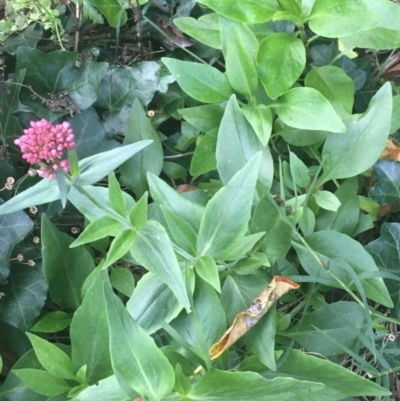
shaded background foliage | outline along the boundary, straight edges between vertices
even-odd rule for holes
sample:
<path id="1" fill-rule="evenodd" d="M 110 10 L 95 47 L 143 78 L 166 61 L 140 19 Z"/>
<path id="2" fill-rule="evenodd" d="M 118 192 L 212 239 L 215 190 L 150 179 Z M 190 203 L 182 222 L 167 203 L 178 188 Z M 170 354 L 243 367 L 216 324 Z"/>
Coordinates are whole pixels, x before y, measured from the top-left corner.
<path id="1" fill-rule="evenodd" d="M 0 187 L 10 176 L 15 179 L 14 189 L 0 191 L 1 204 L 36 184 L 13 141 L 32 120 L 69 121 L 75 133 L 79 160 L 149 138 L 154 142 L 121 165 L 117 174 L 128 208 L 150 190 L 149 224 L 140 230 L 134 247 L 106 272 L 99 263 L 109 250 L 110 238 L 106 236 L 85 246 L 69 247 L 100 211 L 68 205 L 63 210 L 60 200 L 0 216 L 0 352 L 3 362 L 1 395 L 8 401 L 66 400 L 66 390 L 74 400 L 111 399 L 119 401 L 140 396 L 147 399 L 204 399 L 211 390 L 218 399 L 240 400 L 247 392 L 255 398 L 338 400 L 361 395 L 388 397 L 389 393 L 349 372 L 368 373 L 385 389 L 398 392 L 398 371 L 400 303 L 399 280 L 399 149 L 392 140 L 393 154 L 383 156 L 373 167 L 373 180 L 367 171 L 380 155 L 389 134 L 398 139 L 400 101 L 396 71 L 398 60 L 400 7 L 392 1 L 338 1 L 353 21 L 347 25 L 333 8 L 324 16 L 325 1 L 316 2 L 321 11 L 297 37 L 299 1 L 258 1 L 252 14 L 249 1 L 232 8 L 225 0 L 172 0 L 128 2 L 84 0 L 70 5 L 39 0 L 26 7 L 19 2 L 2 8 L 0 126 Z M 252 303 L 276 273 L 303 283 L 299 294 L 289 293 L 217 365 L 191 384 L 188 379 L 199 364 L 209 368 L 208 351 L 238 314 Z M 54 357 L 59 348 L 71 357 L 72 371 L 56 380 L 76 380 L 65 388 L 50 375 L 52 389 L 29 388 L 26 377 L 14 375 L 28 368 L 47 375 L 48 368 L 36 345 L 25 335 L 30 330 L 56 345 L 47 352 Z M 126 349 L 115 346 L 122 333 L 140 343 L 164 373 L 147 388 L 141 388 L 129 374 L 116 378 L 115 373 L 129 371 L 123 363 Z M 181 307 L 186 301 L 179 285 L 165 275 L 172 265 L 192 294 L 191 307 L 197 312 L 194 317 Z M 150 239 L 159 238 L 191 255 L 193 267 L 185 267 L 185 255 L 174 256 L 174 248 L 163 248 L 157 259 L 151 256 L 155 246 Z M 98 200 L 109 206 L 106 178 L 93 189 Z M 325 356 L 326 362 L 294 349 L 291 353 L 282 351 L 294 347 Z M 346 128 L 362 142 L 339 136 Z M 311 253 L 310 247 L 330 272 L 325 272 Z M 253 157 L 259 151 L 261 160 L 255 172 Z M 312 8 L 314 1 L 303 1 L 303 9 Z M 311 195 L 310 183 L 315 176 L 319 177 Z M 299 231 L 306 239 L 306 244 L 294 236 Z M 300 218 L 298 202 L 306 202 Z M 359 293 L 358 304 L 348 294 Z M 265 379 L 280 378 L 274 386 Z M 111 285 L 126 307 L 112 294 Z M 393 78 L 390 88 L 383 81 Z M 322 159 L 324 172 L 317 169 Z M 44 382 L 45 376 L 31 376 Z M 330 273 L 342 278 L 340 284 Z M 289 65 L 283 80 L 280 74 Z M 282 56 L 281 65 L 273 61 Z"/>

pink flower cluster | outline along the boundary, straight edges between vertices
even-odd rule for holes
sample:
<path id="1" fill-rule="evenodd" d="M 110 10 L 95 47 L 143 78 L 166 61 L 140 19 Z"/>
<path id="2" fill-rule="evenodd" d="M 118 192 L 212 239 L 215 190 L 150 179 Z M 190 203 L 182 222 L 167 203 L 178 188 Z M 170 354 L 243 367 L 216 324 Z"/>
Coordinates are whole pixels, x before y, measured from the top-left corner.
<path id="1" fill-rule="evenodd" d="M 32 164 L 39 164 L 42 166 L 38 172 L 39 176 L 45 176 L 48 178 L 56 178 L 55 171 L 60 168 L 65 171 L 69 171 L 69 163 L 67 159 L 63 159 L 63 154 L 64 150 L 71 150 L 75 148 L 74 135 L 69 122 L 65 122 L 53 126 L 47 119 L 42 119 L 41 121 L 30 121 L 30 128 L 25 129 L 23 135 L 13 142 L 20 147 L 23 159 Z"/>

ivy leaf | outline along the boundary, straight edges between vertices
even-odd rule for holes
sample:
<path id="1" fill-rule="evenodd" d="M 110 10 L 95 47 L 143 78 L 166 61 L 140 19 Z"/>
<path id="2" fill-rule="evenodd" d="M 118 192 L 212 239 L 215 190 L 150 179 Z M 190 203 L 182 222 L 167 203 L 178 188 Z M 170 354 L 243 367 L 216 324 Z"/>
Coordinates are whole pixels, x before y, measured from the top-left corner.
<path id="1" fill-rule="evenodd" d="M 400 162 L 393 160 L 378 160 L 373 167 L 373 172 L 376 183 L 369 192 L 369 194 L 374 201 L 381 205 L 393 204 L 400 199 Z"/>
<path id="2" fill-rule="evenodd" d="M 4 321 L 18 328 L 24 332 L 29 330 L 34 320 L 39 316 L 47 297 L 47 285 L 43 275 L 42 264 L 40 261 L 35 261 L 35 266 L 30 267 L 26 265 L 16 264 L 12 266 L 11 274 L 7 277 L 7 283 L 3 285 L 1 290 L 6 295 L 0 299 L 0 318 Z"/>
<path id="3" fill-rule="evenodd" d="M 69 247 L 75 239 L 60 231 L 43 212 L 42 217 L 42 230 L 41 235 L 43 246 L 43 268 L 48 285 L 51 297 L 56 303 L 66 308 L 76 309 L 81 304 L 81 289 L 84 281 L 94 267 L 94 263 L 92 258 L 88 251 L 82 247 L 74 248 Z"/>
<path id="4" fill-rule="evenodd" d="M 109 136 L 93 106 L 70 118 L 67 119 L 70 123 L 75 136 L 76 149 L 79 160 L 80 160 L 93 155 L 120 147 L 120 143 L 113 138 Z"/>
<path id="5" fill-rule="evenodd" d="M 95 105 L 99 107 L 107 109 L 111 112 L 118 113 L 122 106 L 129 109 L 133 104 L 134 99 L 138 98 L 142 104 L 147 105 L 153 98 L 159 83 L 159 71 L 161 66 L 158 62 L 146 61 L 137 64 L 133 67 L 120 67 L 110 68 L 101 82 L 99 89 L 99 95 Z"/>
<path id="6" fill-rule="evenodd" d="M 369 243 L 365 248 L 372 256 L 381 271 L 387 272 L 396 275 L 400 278 L 400 267 L 399 262 L 400 246 L 399 242 L 400 234 L 400 223 L 384 223 L 381 228 L 381 237 Z M 394 304 L 393 310 L 392 308 L 394 318 L 400 319 L 400 290 L 399 281 L 388 279 L 384 280 Z"/>
<path id="7" fill-rule="evenodd" d="M 32 48 L 35 48 L 37 44 L 43 35 L 43 29 L 41 24 L 35 22 L 28 25 L 24 30 L 16 32 L 7 37 L 4 41 L 2 46 L 0 46 L 0 52 L 6 52 L 10 54 L 14 55 L 19 48 L 24 46 Z"/>
<path id="8" fill-rule="evenodd" d="M 9 261 L 12 251 L 16 244 L 20 242 L 33 228 L 33 222 L 24 211 L 17 212 L 5 215 L 0 215 L 0 282 L 4 281 L 9 274 L 10 268 L 10 263 Z M 0 198 L 0 204 L 4 203 Z"/>

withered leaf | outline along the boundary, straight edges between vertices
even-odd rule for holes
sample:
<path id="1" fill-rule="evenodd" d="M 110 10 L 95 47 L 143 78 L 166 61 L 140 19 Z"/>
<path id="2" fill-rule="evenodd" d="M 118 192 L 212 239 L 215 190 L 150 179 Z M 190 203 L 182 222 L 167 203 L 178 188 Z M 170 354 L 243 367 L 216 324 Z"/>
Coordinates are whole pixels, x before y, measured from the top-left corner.
<path id="1" fill-rule="evenodd" d="M 284 277 L 280 276 L 274 276 L 271 282 L 268 286 L 253 302 L 246 310 L 237 314 L 232 324 L 217 343 L 212 346 L 210 350 L 210 355 L 211 359 L 216 359 L 227 349 L 232 345 L 260 320 L 275 302 L 283 295 L 290 290 L 299 288 L 299 285 Z"/>

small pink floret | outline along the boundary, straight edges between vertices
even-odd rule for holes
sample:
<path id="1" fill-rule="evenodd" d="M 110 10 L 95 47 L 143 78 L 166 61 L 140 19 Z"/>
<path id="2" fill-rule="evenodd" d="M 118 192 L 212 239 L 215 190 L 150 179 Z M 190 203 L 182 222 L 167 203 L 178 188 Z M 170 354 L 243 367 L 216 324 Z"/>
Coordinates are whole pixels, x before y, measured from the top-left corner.
<path id="1" fill-rule="evenodd" d="M 52 166 L 41 167 L 38 171 L 38 176 L 45 176 L 48 178 L 56 178 L 55 170 L 61 167 L 65 171 L 69 171 L 69 165 L 68 160 L 62 159 L 64 150 L 73 150 L 76 145 L 74 141 L 75 138 L 69 122 L 65 121 L 54 126 L 45 119 L 30 122 L 30 127 L 24 130 L 24 135 L 14 140 L 14 143 L 20 147 L 22 154 L 22 158 L 32 164 L 46 163 Z"/>

